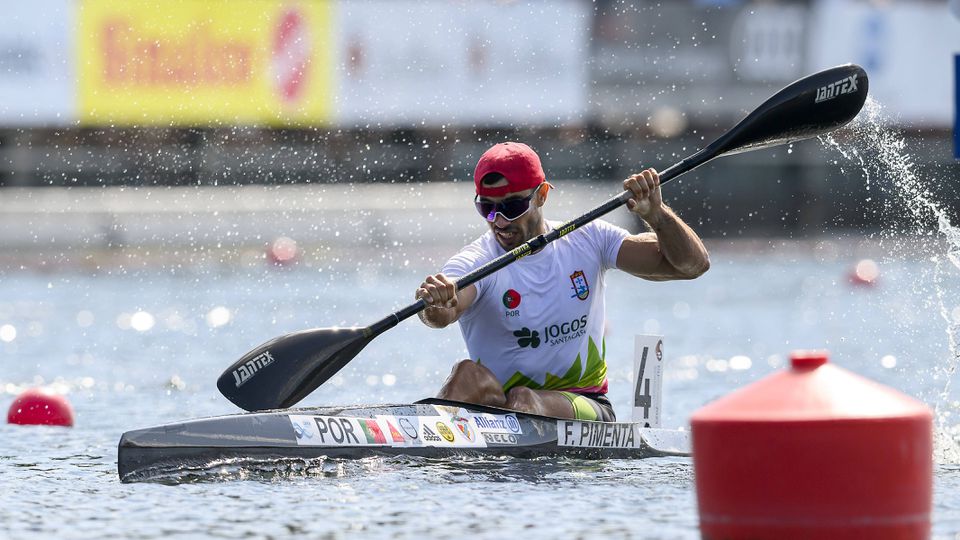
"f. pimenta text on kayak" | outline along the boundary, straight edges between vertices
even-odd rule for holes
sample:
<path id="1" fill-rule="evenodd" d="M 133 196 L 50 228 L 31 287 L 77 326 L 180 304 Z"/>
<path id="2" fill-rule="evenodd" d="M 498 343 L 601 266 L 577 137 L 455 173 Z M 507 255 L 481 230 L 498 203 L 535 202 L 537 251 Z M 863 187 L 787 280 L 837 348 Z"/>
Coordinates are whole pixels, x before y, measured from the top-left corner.
<path id="1" fill-rule="evenodd" d="M 640 439 L 637 432 L 639 428 L 638 424 L 630 423 L 587 422 L 571 421 L 559 421 L 557 425 L 558 431 L 558 445 L 563 446 L 600 448 L 636 448 Z"/>

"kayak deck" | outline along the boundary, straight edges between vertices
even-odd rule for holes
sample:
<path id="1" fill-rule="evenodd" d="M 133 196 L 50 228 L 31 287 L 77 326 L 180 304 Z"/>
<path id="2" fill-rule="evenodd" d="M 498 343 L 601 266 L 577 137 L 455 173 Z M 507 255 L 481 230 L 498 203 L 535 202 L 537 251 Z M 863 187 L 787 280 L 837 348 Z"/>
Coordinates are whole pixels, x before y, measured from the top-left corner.
<path id="1" fill-rule="evenodd" d="M 126 432 L 122 435 L 118 449 L 118 471 L 121 482 L 148 479 L 159 472 L 185 467 L 200 467 L 220 460 L 249 459 L 261 462 L 273 460 L 326 458 L 343 459 L 403 455 L 425 457 L 469 455 L 529 458 L 551 456 L 587 459 L 624 458 L 632 459 L 674 455 L 689 455 L 690 446 L 687 432 L 645 427 L 638 423 L 577 421 L 528 414 L 502 409 L 437 399 L 427 399 L 414 404 L 303 408 L 246 413 L 192 420 Z"/>

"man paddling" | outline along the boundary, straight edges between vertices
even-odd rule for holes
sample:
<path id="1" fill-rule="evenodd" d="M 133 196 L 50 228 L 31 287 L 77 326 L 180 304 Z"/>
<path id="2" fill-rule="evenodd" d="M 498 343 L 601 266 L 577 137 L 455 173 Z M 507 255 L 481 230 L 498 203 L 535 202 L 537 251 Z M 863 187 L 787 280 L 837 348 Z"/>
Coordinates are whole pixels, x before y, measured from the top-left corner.
<path id="1" fill-rule="evenodd" d="M 709 268 L 708 254 L 697 234 L 662 202 L 657 171 L 651 169 L 629 176 L 622 185 L 634 195 L 626 205 L 653 229 L 637 235 L 598 219 L 460 291 L 454 281 L 481 265 L 562 224 L 545 220 L 543 210 L 551 185 L 547 183 L 538 155 L 526 144 L 509 142 L 495 145 L 482 155 L 475 170 L 476 207 L 491 229 L 447 261 L 439 274 L 428 276 L 415 293 L 429 305 L 418 315 L 427 326 L 441 328 L 458 321 L 471 358 L 456 364 L 437 397 L 557 417 L 610 421 L 615 419 L 607 394 L 604 331 L 605 321 L 605 271 L 615 268 L 652 281 L 697 278 Z"/>

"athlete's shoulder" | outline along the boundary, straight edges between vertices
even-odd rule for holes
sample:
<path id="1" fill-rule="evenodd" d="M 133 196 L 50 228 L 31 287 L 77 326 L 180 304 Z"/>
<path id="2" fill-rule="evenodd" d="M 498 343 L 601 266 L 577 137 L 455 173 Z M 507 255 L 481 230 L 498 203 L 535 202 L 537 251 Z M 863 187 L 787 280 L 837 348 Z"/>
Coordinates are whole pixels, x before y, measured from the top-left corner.
<path id="1" fill-rule="evenodd" d="M 444 274 L 457 277 L 462 276 L 492 259 L 498 255 L 494 250 L 496 243 L 491 232 L 488 231 L 470 243 L 464 246 L 457 252 L 449 258 L 442 270 Z"/>
<path id="2" fill-rule="evenodd" d="M 597 219 L 590 223 L 591 229 L 593 231 L 600 233 L 612 231 L 621 231 L 627 233 L 626 229 L 603 219 Z"/>

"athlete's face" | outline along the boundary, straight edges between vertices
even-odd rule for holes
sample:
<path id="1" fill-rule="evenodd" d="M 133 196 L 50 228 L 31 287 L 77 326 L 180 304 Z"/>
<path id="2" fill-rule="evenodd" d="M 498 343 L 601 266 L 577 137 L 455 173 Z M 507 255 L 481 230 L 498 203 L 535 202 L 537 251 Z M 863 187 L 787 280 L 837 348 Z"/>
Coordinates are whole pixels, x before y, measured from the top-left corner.
<path id="1" fill-rule="evenodd" d="M 507 194 L 501 197 L 483 197 L 485 201 L 496 203 L 508 200 L 530 198 L 529 209 L 521 216 L 511 221 L 507 219 L 500 213 L 496 213 L 494 221 L 487 221 L 499 245 L 507 251 L 514 249 L 531 239 L 544 232 L 542 212 L 542 207 L 545 201 L 543 196 L 548 188 L 545 184 L 541 187 Z"/>

